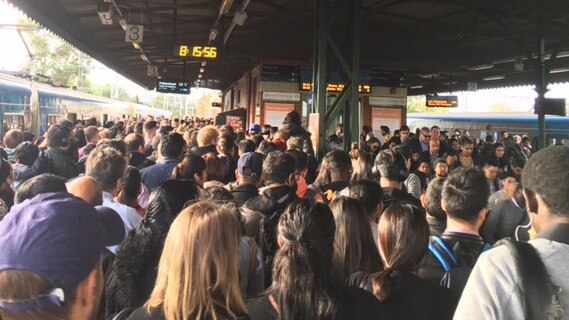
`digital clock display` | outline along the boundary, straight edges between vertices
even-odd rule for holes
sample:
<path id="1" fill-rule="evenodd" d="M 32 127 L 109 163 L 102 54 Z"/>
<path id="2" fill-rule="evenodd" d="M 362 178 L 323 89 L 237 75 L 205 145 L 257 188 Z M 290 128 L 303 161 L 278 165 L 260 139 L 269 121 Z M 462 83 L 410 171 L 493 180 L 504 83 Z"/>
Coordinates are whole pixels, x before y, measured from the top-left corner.
<path id="1" fill-rule="evenodd" d="M 208 59 L 216 59 L 218 55 L 217 47 L 213 46 L 193 46 L 181 45 L 176 48 L 175 53 L 178 57 L 185 58 Z"/>

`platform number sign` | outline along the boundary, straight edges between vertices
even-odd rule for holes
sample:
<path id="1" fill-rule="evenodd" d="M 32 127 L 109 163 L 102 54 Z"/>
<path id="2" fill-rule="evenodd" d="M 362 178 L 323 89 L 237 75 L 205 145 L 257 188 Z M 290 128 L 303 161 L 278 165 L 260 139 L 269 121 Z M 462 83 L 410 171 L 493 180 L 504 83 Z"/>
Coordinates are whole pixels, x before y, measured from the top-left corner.
<path id="1" fill-rule="evenodd" d="M 148 66 L 147 72 L 147 76 L 154 77 L 155 77 L 159 76 L 158 69 L 158 67 L 156 66 Z"/>
<path id="2" fill-rule="evenodd" d="M 142 43 L 143 41 L 143 36 L 144 26 L 142 25 L 127 25 L 125 37 L 125 42 L 138 43 Z"/>

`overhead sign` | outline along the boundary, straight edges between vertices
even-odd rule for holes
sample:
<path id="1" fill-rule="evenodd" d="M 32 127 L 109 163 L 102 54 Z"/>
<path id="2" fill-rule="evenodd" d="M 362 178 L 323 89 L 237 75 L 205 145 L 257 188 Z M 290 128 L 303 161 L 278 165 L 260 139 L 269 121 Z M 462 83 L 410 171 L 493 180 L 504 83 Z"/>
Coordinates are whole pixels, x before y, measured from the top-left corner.
<path id="1" fill-rule="evenodd" d="M 296 102 L 300 101 L 301 98 L 300 93 L 275 92 L 263 92 L 263 100 L 267 101 L 271 101 L 292 102 Z"/>
<path id="2" fill-rule="evenodd" d="M 137 43 L 141 43 L 143 42 L 143 38 L 144 26 L 142 25 L 127 25 L 125 35 L 125 42 Z"/>
<path id="3" fill-rule="evenodd" d="M 269 65 L 262 64 L 262 73 L 261 78 L 262 81 L 277 82 L 287 82 L 298 83 L 300 74 L 300 68 L 296 66 Z"/>
<path id="4" fill-rule="evenodd" d="M 344 84 L 333 83 L 329 83 L 327 86 L 327 92 L 332 92 L 339 93 L 343 91 L 345 86 Z M 371 85 L 367 84 L 363 85 L 359 84 L 361 85 L 358 85 L 358 92 L 361 94 L 370 94 L 371 92 Z M 304 91 L 311 91 L 313 85 L 309 82 L 303 82 L 301 85 L 301 90 Z"/>
<path id="5" fill-rule="evenodd" d="M 155 77 L 159 76 L 158 67 L 156 66 L 148 66 L 147 71 L 147 76 L 154 77 Z"/>
<path id="6" fill-rule="evenodd" d="M 405 72 L 397 71 L 390 71 L 374 70 L 369 73 L 370 80 L 372 86 L 391 87 L 408 87 L 407 79 L 407 75 Z"/>
<path id="7" fill-rule="evenodd" d="M 156 91 L 159 92 L 166 93 L 189 94 L 190 92 L 189 82 L 187 81 L 165 80 L 159 80 L 156 87 Z"/>
<path id="8" fill-rule="evenodd" d="M 427 95 L 426 98 L 426 106 L 429 107 L 434 107 L 451 108 L 458 107 L 458 97 L 456 96 L 439 96 Z"/>
<path id="9" fill-rule="evenodd" d="M 181 45 L 175 47 L 175 55 L 182 58 L 208 59 L 216 59 L 218 56 L 218 50 L 216 46 L 195 46 Z"/>
<path id="10" fill-rule="evenodd" d="M 381 106 L 385 107 L 398 106 L 406 107 L 407 103 L 407 98 L 403 98 L 383 97 L 369 97 L 369 105 L 374 106 Z"/>

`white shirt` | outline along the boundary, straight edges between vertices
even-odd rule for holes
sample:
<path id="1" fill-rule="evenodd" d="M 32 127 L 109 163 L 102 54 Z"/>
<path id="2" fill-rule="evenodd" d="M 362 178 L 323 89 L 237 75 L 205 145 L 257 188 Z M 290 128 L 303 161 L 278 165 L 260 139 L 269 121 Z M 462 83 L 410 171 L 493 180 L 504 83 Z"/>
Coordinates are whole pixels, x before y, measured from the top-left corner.
<path id="1" fill-rule="evenodd" d="M 142 217 L 140 217 L 135 209 L 123 204 L 121 204 L 115 201 L 112 196 L 109 192 L 103 192 L 103 206 L 110 208 L 116 211 L 122 220 L 124 224 L 125 230 L 125 236 L 138 225 L 142 221 Z M 121 244 L 115 246 L 107 247 L 108 250 L 116 254 Z"/>

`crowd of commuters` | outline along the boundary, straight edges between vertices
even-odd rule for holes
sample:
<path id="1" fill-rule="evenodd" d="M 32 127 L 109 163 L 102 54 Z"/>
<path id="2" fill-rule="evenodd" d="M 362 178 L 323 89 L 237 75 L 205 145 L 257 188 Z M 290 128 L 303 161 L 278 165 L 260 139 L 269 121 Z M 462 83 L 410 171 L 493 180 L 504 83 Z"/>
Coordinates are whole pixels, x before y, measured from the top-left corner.
<path id="1" fill-rule="evenodd" d="M 441 132 L 439 127 L 419 128 L 414 134 L 406 125 L 393 132 L 384 125 L 377 136 L 365 125 L 357 142 L 347 143 L 341 123 L 326 141 L 331 151 L 317 159 L 309 133 L 302 125 L 299 113 L 292 111 L 286 116 L 281 127 L 253 125 L 246 131 L 197 119 L 136 119 L 100 124 L 94 119 L 72 123 L 66 119 L 50 127 L 43 137 L 13 129 L 5 133 L 0 159 L 0 319 L 138 320 L 303 319 L 569 319 L 569 148 L 557 145 L 533 153 L 529 139 L 502 132 L 497 143 L 491 135 L 482 140 L 470 138 L 468 132 Z"/>

